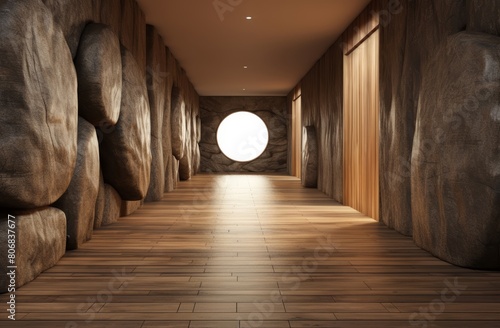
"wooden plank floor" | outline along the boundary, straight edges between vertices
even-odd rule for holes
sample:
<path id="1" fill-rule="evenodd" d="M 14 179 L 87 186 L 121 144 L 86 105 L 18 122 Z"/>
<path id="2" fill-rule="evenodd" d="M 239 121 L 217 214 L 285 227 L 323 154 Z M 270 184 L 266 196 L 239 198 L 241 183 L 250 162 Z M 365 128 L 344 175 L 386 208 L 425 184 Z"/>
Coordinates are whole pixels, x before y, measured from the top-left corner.
<path id="1" fill-rule="evenodd" d="M 58 264 L 17 292 L 17 322 L 7 321 L 6 311 L 0 320 L 0 327 L 74 328 L 83 327 L 151 328 L 155 327 L 206 328 L 285 327 L 289 328 L 310 327 L 500 327 L 500 273 L 462 269 L 443 262 L 416 247 L 411 239 L 397 233 L 347 207 L 341 206 L 316 190 L 303 189 L 297 179 L 284 176 L 235 175 L 198 175 L 188 182 L 181 182 L 177 190 L 165 196 L 163 201 L 145 205 L 133 215 L 95 232 L 93 239 L 76 251 L 68 252 Z M 0 299 L 4 305 L 6 294 Z"/>

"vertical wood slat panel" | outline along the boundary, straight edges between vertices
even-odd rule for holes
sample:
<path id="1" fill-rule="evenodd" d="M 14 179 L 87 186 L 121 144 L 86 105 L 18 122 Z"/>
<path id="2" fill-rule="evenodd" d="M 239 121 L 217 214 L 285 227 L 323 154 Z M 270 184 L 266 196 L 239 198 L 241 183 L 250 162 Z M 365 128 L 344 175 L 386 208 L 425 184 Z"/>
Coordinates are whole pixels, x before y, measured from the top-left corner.
<path id="1" fill-rule="evenodd" d="M 379 104 L 378 83 L 379 69 L 378 65 L 379 49 L 379 33 L 377 28 L 373 33 L 347 55 L 344 58 L 344 194 L 344 204 L 352 207 L 366 215 L 379 220 L 379 161 L 378 157 L 379 145 Z"/>
<path id="2" fill-rule="evenodd" d="M 291 143 L 290 147 L 291 151 L 291 159 L 290 163 L 291 167 L 290 171 L 290 175 L 301 178 L 302 146 L 302 130 L 301 97 L 301 89 L 299 85 L 293 90 L 292 103 L 292 111 L 291 134 Z"/>

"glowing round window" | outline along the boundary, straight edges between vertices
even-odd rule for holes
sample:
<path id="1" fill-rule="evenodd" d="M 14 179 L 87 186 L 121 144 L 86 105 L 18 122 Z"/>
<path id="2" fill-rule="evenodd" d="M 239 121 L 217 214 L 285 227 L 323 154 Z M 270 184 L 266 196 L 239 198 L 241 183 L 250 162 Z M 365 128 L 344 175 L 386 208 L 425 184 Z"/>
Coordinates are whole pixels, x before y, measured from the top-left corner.
<path id="1" fill-rule="evenodd" d="M 221 123 L 218 128 L 217 135 L 217 142 L 222 152 L 229 158 L 235 161 L 242 162 L 246 162 L 251 161 L 257 158 L 263 153 L 267 146 L 269 138 L 268 129 L 262 119 L 253 113 L 241 111 L 232 114 L 226 117 Z"/>

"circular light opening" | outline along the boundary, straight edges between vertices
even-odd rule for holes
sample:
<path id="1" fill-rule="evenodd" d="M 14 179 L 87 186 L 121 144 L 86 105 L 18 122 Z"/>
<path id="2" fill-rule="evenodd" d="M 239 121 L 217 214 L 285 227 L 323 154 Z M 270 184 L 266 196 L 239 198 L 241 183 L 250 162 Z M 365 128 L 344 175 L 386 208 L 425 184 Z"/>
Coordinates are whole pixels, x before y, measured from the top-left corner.
<path id="1" fill-rule="evenodd" d="M 222 152 L 229 158 L 235 161 L 242 162 L 248 162 L 257 158 L 263 153 L 267 146 L 269 139 L 269 133 L 267 127 L 262 119 L 258 116 L 249 112 L 242 111 L 231 114 L 224 119 L 219 126 L 217 132 L 217 142 Z"/>

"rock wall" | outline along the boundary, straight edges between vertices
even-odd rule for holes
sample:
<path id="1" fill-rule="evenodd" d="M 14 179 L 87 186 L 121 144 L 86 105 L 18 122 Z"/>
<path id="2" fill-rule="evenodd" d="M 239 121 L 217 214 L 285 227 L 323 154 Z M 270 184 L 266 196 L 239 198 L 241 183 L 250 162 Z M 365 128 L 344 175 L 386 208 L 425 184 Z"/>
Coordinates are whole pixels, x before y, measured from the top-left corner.
<path id="1" fill-rule="evenodd" d="M 343 55 L 340 41 L 336 42 L 312 68 L 301 81 L 302 126 L 314 126 L 316 130 L 318 153 L 318 177 L 317 188 L 339 202 L 343 202 Z M 289 107 L 289 115 L 291 115 L 291 107 Z"/>
<path id="2" fill-rule="evenodd" d="M 413 236 L 416 244 L 452 264 L 476 268 L 500 268 L 500 181 L 500 160 L 498 156 L 499 130 L 498 115 L 498 47 L 500 43 L 498 24 L 498 3 L 494 1 L 445 0 L 437 2 L 430 1 L 402 1 L 401 9 L 381 28 L 381 144 L 386 147 L 381 147 L 381 217 L 384 222 L 402 233 Z"/>
<path id="3" fill-rule="evenodd" d="M 426 0 L 424 1 L 402 1 L 401 6 L 383 21 L 380 37 L 380 94 L 381 98 L 380 119 L 380 141 L 382 145 L 380 155 L 380 216 L 383 223 L 408 236 L 412 234 L 411 177 L 411 161 L 413 140 L 415 129 L 419 96 L 422 85 L 421 72 L 438 47 L 450 35 L 465 29 L 465 0 L 446 0 L 437 2 Z M 387 10 L 389 2 L 382 7 Z"/>
<path id="4" fill-rule="evenodd" d="M 362 15 L 380 13 L 380 218 L 383 223 L 405 235 L 413 235 L 416 244 L 438 257 L 454 264 L 474 268 L 500 269 L 500 116 L 499 107 L 500 65 L 498 57 L 500 42 L 499 5 L 497 1 L 475 0 L 418 0 L 383 0 L 373 2 Z M 301 81 L 303 125 L 315 125 L 318 134 L 319 160 L 318 188 L 342 202 L 342 162 L 328 164 L 331 158 L 342 158 L 342 104 L 343 100 L 341 43 L 337 42 L 313 67 Z M 349 30 L 359 31 L 363 28 L 355 21 Z"/>
<path id="5" fill-rule="evenodd" d="M 274 172 L 285 173 L 287 169 L 288 144 L 287 133 L 288 118 L 286 112 L 286 97 L 200 97 L 201 140 L 200 144 L 201 166 L 200 171 L 205 172 Z M 267 125 L 269 132 L 269 142 L 267 148 L 259 158 L 247 163 L 235 162 L 224 155 L 217 144 L 216 133 L 219 125 L 225 117 L 239 111 L 247 111 L 258 115 Z"/>
<path id="6" fill-rule="evenodd" d="M 66 220 L 64 212 L 58 209 L 49 207 L 39 209 L 24 211 L 20 210 L 0 211 L 0 242 L 3 246 L 0 250 L 0 265 L 2 269 L 2 274 L 0 277 L 0 293 L 7 292 L 9 283 L 5 270 L 12 264 L 7 262 L 8 258 L 8 242 L 7 231 L 15 226 L 16 236 L 15 241 L 16 251 L 15 264 L 17 267 L 15 280 L 17 286 L 21 286 L 34 279 L 39 273 L 52 267 L 64 255 L 66 248 Z"/>
<path id="7" fill-rule="evenodd" d="M 318 152 L 316 130 L 314 126 L 303 126 L 302 141 L 302 165 L 301 178 L 302 186 L 309 188 L 316 188 L 318 180 Z"/>
<path id="8" fill-rule="evenodd" d="M 17 255 L 18 261 L 18 286 L 25 284 L 56 263 L 67 249 L 75 249 L 92 237 L 93 229 L 116 222 L 122 216 L 130 215 L 146 201 L 156 201 L 175 188 L 180 168 L 184 179 L 196 174 L 199 164 L 198 138 L 200 134 L 198 95 L 186 75 L 153 26 L 147 26 L 144 15 L 135 0 L 6 0 L 0 2 L 0 117 L 1 164 L 0 169 L 0 225 L 6 225 L 8 215 L 19 214 Z M 189 155 L 181 164 L 172 155 L 171 92 L 175 85 L 186 106 L 185 128 L 188 132 L 181 141 Z M 6 228 L 0 230 L 1 249 L 6 251 Z M 4 266 L 2 261 L 0 292 L 5 291 Z"/>

